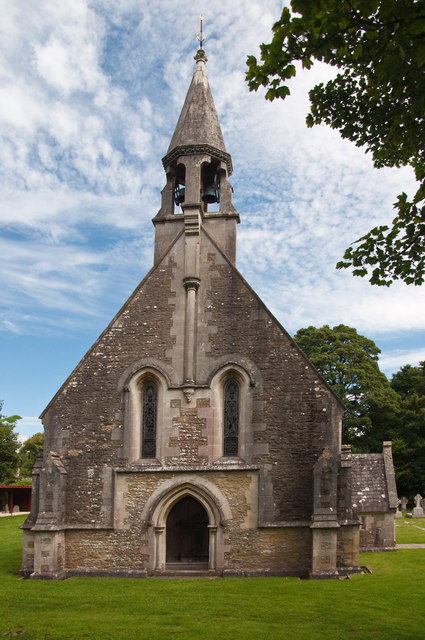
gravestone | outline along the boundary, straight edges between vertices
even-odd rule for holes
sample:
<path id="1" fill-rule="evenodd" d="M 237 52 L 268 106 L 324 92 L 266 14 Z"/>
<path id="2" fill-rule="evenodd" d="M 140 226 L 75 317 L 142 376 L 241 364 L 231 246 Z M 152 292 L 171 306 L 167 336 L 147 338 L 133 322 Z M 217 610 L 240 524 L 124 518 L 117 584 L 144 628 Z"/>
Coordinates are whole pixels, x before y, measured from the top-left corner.
<path id="1" fill-rule="evenodd" d="M 398 504 L 397 509 L 395 514 L 395 518 L 398 519 L 402 518 L 403 517 L 401 512 L 400 509 L 402 502 L 399 498 L 398 500 Z"/>
<path id="2" fill-rule="evenodd" d="M 406 497 L 402 497 L 400 503 L 401 501 L 401 509 L 403 512 L 406 511 L 408 504 L 408 499 Z"/>
<path id="3" fill-rule="evenodd" d="M 418 494 L 415 496 L 415 500 L 416 504 L 412 512 L 412 517 L 425 517 L 424 510 L 422 506 L 422 498 L 423 497 Z"/>

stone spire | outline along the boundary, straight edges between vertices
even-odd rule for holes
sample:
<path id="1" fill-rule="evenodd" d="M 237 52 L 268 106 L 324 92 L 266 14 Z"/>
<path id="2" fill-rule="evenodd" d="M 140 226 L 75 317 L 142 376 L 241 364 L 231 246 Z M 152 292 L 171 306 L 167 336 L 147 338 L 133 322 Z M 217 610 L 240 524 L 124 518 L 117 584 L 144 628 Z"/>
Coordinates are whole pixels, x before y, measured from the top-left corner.
<path id="1" fill-rule="evenodd" d="M 208 79 L 206 69 L 207 58 L 203 49 L 199 49 L 195 55 L 196 65 L 191 84 L 187 93 L 185 101 L 166 155 L 163 162 L 165 168 L 177 155 L 181 155 L 183 151 L 192 151 L 191 147 L 197 146 L 206 151 L 214 151 L 215 156 L 226 162 L 229 176 L 232 172 L 231 155 L 227 153 Z"/>
<path id="2" fill-rule="evenodd" d="M 168 150 L 167 155 L 179 146 L 200 144 L 208 145 L 226 153 L 226 150 L 206 71 L 206 57 L 203 49 L 199 49 L 195 57 L 197 62 L 193 77 L 175 130 Z"/>

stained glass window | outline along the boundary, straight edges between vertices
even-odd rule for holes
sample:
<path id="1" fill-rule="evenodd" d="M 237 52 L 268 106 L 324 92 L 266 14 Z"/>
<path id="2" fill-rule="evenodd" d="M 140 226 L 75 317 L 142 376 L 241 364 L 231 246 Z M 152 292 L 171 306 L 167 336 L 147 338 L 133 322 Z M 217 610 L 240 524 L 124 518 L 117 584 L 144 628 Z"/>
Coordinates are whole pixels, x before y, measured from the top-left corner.
<path id="1" fill-rule="evenodd" d="M 142 392 L 142 404 L 143 408 L 142 421 L 142 458 L 155 458 L 156 454 L 156 433 L 157 411 L 157 399 L 158 393 L 156 385 L 150 381 L 144 385 Z"/>
<path id="2" fill-rule="evenodd" d="M 239 421 L 239 385 L 237 381 L 233 379 L 229 379 L 224 386 L 224 450 L 223 455 L 229 457 L 238 455 L 238 443 Z"/>

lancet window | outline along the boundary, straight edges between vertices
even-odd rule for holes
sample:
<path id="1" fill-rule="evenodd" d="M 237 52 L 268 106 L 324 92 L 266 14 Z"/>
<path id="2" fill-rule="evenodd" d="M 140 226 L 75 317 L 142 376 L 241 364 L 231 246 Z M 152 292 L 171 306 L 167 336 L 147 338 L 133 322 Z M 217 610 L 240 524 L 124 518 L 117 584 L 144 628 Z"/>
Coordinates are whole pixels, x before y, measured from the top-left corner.
<path id="1" fill-rule="evenodd" d="M 224 419 L 223 423 L 224 427 L 223 439 L 224 443 L 224 448 L 223 455 L 226 457 L 238 456 L 239 422 L 239 399 L 240 391 L 238 382 L 235 379 L 231 378 L 226 383 L 224 387 Z"/>
<path id="2" fill-rule="evenodd" d="M 141 458 L 155 458 L 156 454 L 157 411 L 158 399 L 158 389 L 154 382 L 149 381 L 143 386 L 142 393 L 142 443 Z"/>

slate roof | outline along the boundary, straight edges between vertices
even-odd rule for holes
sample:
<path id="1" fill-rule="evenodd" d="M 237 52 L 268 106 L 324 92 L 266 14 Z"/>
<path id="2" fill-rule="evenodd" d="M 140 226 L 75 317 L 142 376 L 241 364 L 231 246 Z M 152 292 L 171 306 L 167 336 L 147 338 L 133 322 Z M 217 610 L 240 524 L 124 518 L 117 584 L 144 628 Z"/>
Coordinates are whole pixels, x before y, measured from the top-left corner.
<path id="1" fill-rule="evenodd" d="M 358 513 L 371 512 L 383 512 L 397 508 L 398 502 L 397 491 L 396 487 L 391 445 L 390 441 L 383 442 L 383 452 L 378 454 L 352 454 L 351 458 L 352 466 L 352 503 L 353 507 Z"/>
<path id="2" fill-rule="evenodd" d="M 374 512 L 379 511 L 383 512 L 388 511 L 389 507 L 388 495 L 383 454 L 352 454 L 352 500 L 354 509 L 358 512 Z"/>

